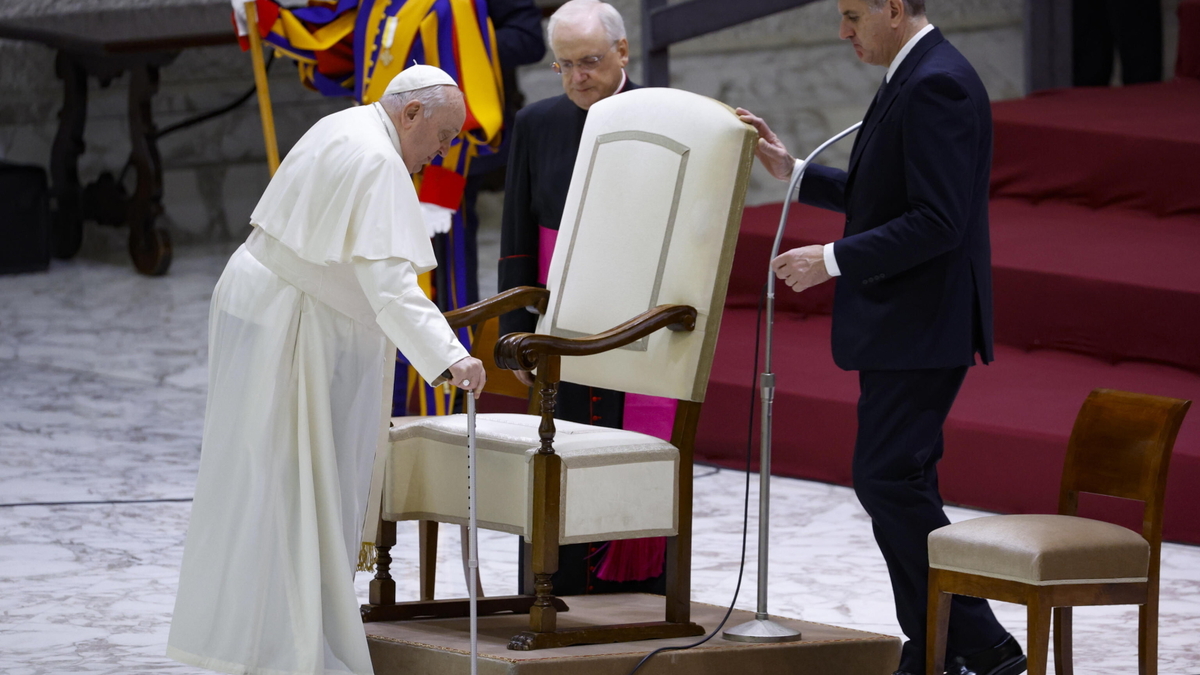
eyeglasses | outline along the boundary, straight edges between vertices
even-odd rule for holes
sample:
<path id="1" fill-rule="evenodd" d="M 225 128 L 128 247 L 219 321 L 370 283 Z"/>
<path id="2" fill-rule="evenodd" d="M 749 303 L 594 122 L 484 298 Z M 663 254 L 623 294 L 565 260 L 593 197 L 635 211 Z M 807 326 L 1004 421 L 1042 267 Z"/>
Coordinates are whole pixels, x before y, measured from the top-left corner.
<path id="1" fill-rule="evenodd" d="M 566 60 L 560 62 L 556 61 L 551 64 L 551 67 L 554 72 L 560 74 L 570 73 L 573 69 L 577 68 L 582 72 L 589 73 L 596 69 L 600 63 L 612 50 L 617 45 L 619 41 L 614 41 L 607 51 L 603 54 L 586 56 L 582 58 L 577 62 Z"/>

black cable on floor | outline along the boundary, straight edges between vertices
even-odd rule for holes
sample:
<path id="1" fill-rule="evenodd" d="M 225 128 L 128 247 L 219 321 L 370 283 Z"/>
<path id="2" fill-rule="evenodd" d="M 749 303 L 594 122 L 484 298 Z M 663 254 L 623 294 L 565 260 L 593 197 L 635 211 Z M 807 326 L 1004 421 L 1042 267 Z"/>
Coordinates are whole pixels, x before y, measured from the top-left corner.
<path id="1" fill-rule="evenodd" d="M 630 671 L 629 675 L 635 675 L 640 668 L 654 656 L 662 652 L 687 650 L 702 645 L 718 634 L 727 622 L 735 607 L 744 575 L 747 541 L 750 486 L 754 424 L 755 395 L 758 388 L 758 371 L 760 335 L 766 291 L 766 284 L 764 284 L 757 307 L 754 355 L 753 378 L 750 390 L 750 407 L 746 451 L 745 474 L 746 479 L 744 497 L 742 542 L 738 578 L 733 598 L 723 618 L 715 629 L 697 642 L 686 645 L 661 647 L 649 653 Z"/>
<path id="2" fill-rule="evenodd" d="M 175 503 L 192 502 L 194 498 L 161 498 L 163 499 L 119 500 L 74 501 L 54 502 L 29 502 L 7 503 L 0 504 L 0 508 L 7 507 L 36 506 L 62 506 L 85 505 L 106 505 L 129 504 L 170 503 Z"/>

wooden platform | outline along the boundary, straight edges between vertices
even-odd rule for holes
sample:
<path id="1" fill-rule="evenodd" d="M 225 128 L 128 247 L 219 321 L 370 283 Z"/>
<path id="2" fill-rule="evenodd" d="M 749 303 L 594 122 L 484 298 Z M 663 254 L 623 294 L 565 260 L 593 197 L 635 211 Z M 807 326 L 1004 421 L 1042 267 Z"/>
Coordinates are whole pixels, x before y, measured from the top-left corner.
<path id="1" fill-rule="evenodd" d="M 889 675 L 897 666 L 901 641 L 894 637 L 802 621 L 772 617 L 803 632 L 802 642 L 756 645 L 723 640 L 719 635 L 696 649 L 658 654 L 639 671 L 639 675 L 683 673 L 690 675 L 765 675 L 769 674 L 858 675 Z M 480 618 L 479 675 L 626 675 L 646 653 L 661 646 L 687 644 L 696 640 L 682 639 L 584 646 L 523 652 L 507 650 L 509 637 L 527 628 L 528 616 L 507 615 Z M 365 624 L 376 675 L 467 675 L 469 671 L 469 627 L 467 619 L 438 619 L 432 620 Z M 564 598 L 571 610 L 558 615 L 560 628 L 598 624 L 661 620 L 663 613 L 663 598 L 651 595 L 621 594 Z M 718 624 L 726 608 L 693 602 L 692 618 L 710 631 Z M 752 612 L 735 611 L 727 627 L 752 619 Z"/>

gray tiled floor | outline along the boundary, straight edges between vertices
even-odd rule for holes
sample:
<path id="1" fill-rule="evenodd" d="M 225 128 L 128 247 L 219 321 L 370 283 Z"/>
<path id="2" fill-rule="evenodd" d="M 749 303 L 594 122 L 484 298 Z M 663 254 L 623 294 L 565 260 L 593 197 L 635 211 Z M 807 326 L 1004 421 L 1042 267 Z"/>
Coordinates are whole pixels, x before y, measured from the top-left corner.
<path id="1" fill-rule="evenodd" d="M 157 280 L 136 276 L 127 266 L 85 261 L 56 262 L 48 274 L 0 278 L 0 505 L 0 588 L 0 672 L 15 675 L 51 673 L 197 673 L 163 656 L 190 504 L 186 501 L 48 506 L 8 506 L 14 503 L 187 499 L 193 487 L 205 400 L 206 316 L 211 289 L 229 249 L 182 249 L 170 275 Z M 774 481 L 770 611 L 781 615 L 898 635 L 884 565 L 872 542 L 869 523 L 849 489 L 789 479 Z M 744 473 L 701 469 L 696 483 L 694 593 L 697 600 L 727 605 L 737 580 Z M 1200 548 L 1169 544 L 1164 547 L 1160 665 L 1163 673 L 1200 675 Z M 1076 610 L 1077 673 L 1136 673 L 1136 611 L 1133 607 Z M 482 534 L 483 588 L 490 593 L 512 592 L 516 582 L 516 537 L 495 533 Z M 438 594 L 445 597 L 462 593 L 457 527 L 442 527 Z M 415 531 L 402 526 L 395 570 L 402 595 L 416 595 Z M 738 606 L 754 608 L 755 561 L 751 518 L 751 548 Z M 1024 614 L 1022 607 L 996 604 L 998 615 L 1023 642 Z M 954 521 L 982 515 L 965 509 L 950 509 Z M 360 573 L 356 585 L 364 596 L 368 577 Z"/>

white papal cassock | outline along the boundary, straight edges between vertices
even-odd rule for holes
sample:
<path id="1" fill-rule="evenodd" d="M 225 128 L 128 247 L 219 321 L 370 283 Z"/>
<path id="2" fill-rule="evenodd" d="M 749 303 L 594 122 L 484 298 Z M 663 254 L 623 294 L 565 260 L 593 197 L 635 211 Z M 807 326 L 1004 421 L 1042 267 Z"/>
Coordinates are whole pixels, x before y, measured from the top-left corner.
<path id="1" fill-rule="evenodd" d="M 209 391 L 199 473 L 167 655 L 186 663 L 230 673 L 372 673 L 353 583 L 375 450 L 386 419 L 383 390 L 394 342 L 428 382 L 437 379 L 449 365 L 468 355 L 440 314 L 417 286 L 417 275 L 436 266 L 411 179 L 402 160 L 397 132 L 378 103 L 338 112 L 321 120 L 291 149 L 252 215 L 253 232 L 230 260 L 215 288 L 209 318 Z"/>

